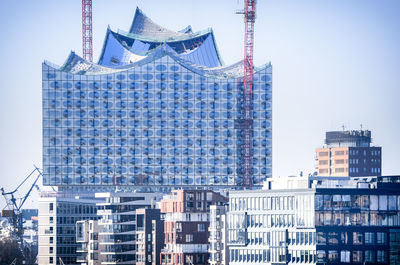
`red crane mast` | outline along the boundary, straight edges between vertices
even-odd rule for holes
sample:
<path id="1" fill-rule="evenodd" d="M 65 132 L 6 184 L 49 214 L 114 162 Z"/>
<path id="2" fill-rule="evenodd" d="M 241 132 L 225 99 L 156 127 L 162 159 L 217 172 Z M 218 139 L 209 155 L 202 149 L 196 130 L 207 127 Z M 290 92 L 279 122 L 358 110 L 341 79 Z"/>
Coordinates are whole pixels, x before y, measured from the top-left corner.
<path id="1" fill-rule="evenodd" d="M 83 54 L 83 58 L 90 62 L 94 61 L 93 60 L 93 56 L 92 35 L 92 0 L 82 0 L 82 42 Z"/>
<path id="2" fill-rule="evenodd" d="M 252 97 L 253 79 L 253 58 L 254 36 L 254 26 L 256 15 L 256 0 L 244 0 L 244 10 L 238 13 L 244 15 L 245 30 L 244 43 L 244 64 L 243 87 L 243 107 L 241 127 L 242 127 L 242 146 L 241 150 L 242 164 L 242 186 L 245 188 L 251 188 L 253 183 L 253 130 L 253 101 Z"/>

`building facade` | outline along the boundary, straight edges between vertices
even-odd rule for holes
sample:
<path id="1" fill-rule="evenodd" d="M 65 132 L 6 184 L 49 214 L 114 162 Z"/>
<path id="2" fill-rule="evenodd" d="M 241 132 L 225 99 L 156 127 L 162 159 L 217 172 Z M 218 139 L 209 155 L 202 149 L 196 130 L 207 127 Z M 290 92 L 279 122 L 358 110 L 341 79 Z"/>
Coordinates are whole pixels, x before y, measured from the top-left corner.
<path id="1" fill-rule="evenodd" d="M 86 198 L 83 196 L 76 198 L 70 195 L 61 193 L 42 193 L 38 201 L 39 209 L 38 236 L 39 237 L 38 248 L 38 265 L 47 265 L 60 264 L 60 258 L 66 265 L 73 264 L 77 264 L 77 259 L 80 254 L 76 250 L 81 246 L 76 241 L 76 222 L 82 220 L 97 220 L 97 209 L 96 202 L 99 202 L 93 198 Z"/>
<path id="2" fill-rule="evenodd" d="M 108 30 L 99 62 L 91 63 L 72 53 L 61 67 L 45 61 L 42 66 L 43 110 L 43 185 L 55 185 L 63 189 L 88 190 L 113 190 L 113 186 L 118 185 L 133 189 L 161 190 L 168 191 L 174 187 L 197 187 L 210 188 L 235 187 L 242 184 L 241 162 L 242 130 L 240 123 L 243 116 L 242 89 L 243 62 L 224 67 L 218 52 L 212 30 L 193 32 L 190 26 L 178 32 L 168 30 L 154 23 L 138 9 L 129 32 Z M 265 179 L 271 175 L 272 155 L 272 70 L 271 63 L 254 69 L 253 86 L 253 186 L 260 187 Z"/>
<path id="3" fill-rule="evenodd" d="M 229 250 L 227 243 L 228 230 L 227 225 L 226 215 L 227 211 L 227 205 L 210 205 L 210 216 L 209 237 L 209 258 L 208 263 L 212 265 L 225 265 L 229 264 L 228 254 Z"/>
<path id="4" fill-rule="evenodd" d="M 161 219 L 160 209 L 143 208 L 136 210 L 137 227 L 136 238 L 137 236 L 136 245 L 136 265 L 160 265 L 160 260 L 159 256 L 164 245 L 164 225 Z"/>
<path id="5" fill-rule="evenodd" d="M 144 227 L 143 210 L 138 210 L 144 208 L 154 208 L 157 201 L 162 198 L 162 194 L 154 193 L 126 192 L 109 192 L 105 193 L 96 193 L 96 197 L 105 199 L 105 202 L 97 204 L 99 208 L 98 215 L 102 217 L 99 221 L 99 245 L 101 264 L 136 264 L 138 256 L 143 263 L 143 255 L 147 253 L 146 259 L 149 254 L 147 250 L 151 248 L 147 247 L 143 248 L 142 240 L 144 240 L 143 236 L 148 236 L 143 234 L 142 230 L 146 231 L 151 234 L 147 227 Z M 139 211 L 139 219 L 136 211 Z M 137 249 L 138 245 L 142 249 Z"/>
<path id="6" fill-rule="evenodd" d="M 161 264 L 168 265 L 179 265 L 208 264 L 209 255 L 208 250 L 208 243 L 209 233 L 208 229 L 210 221 L 210 206 L 213 204 L 222 204 L 228 202 L 225 197 L 213 191 L 195 190 L 175 190 L 169 195 L 164 197 L 161 203 L 161 211 L 164 215 L 165 246 L 161 253 Z"/>
<path id="7" fill-rule="evenodd" d="M 400 194 L 400 176 L 395 176 L 378 177 L 329 179 L 318 177 L 294 177 L 271 179 L 266 185 L 266 190 L 254 191 L 235 191 L 230 193 L 229 198 L 228 228 L 229 264 L 383 264 L 398 264 L 399 260 Z"/>
<path id="8" fill-rule="evenodd" d="M 268 190 L 246 191 L 234 191 L 229 194 L 228 231 L 229 257 L 229 264 L 316 264 L 316 246 L 315 241 L 316 232 L 314 222 L 314 191 L 308 189 L 308 186 L 303 183 L 291 183 L 286 179 L 280 184 L 285 186 L 275 189 L 274 185 Z M 296 189 L 290 191 L 289 186 Z"/>
<path id="9" fill-rule="evenodd" d="M 99 234 L 98 220 L 85 220 L 81 221 L 76 221 L 76 242 L 81 245 L 76 250 L 77 254 L 81 254 L 77 258 L 77 263 L 84 265 L 99 265 L 101 264 L 99 252 L 99 243 L 98 232 Z"/>
<path id="10" fill-rule="evenodd" d="M 372 178 L 368 178 L 349 181 L 345 180 L 339 181 L 333 185 L 328 183 L 317 186 L 315 196 L 315 223 L 317 234 L 317 259 L 321 264 L 325 262 L 333 264 L 343 263 L 362 264 L 399 264 L 400 250 L 399 246 L 400 240 L 399 236 L 400 222 L 400 176 L 379 176 Z"/>
<path id="11" fill-rule="evenodd" d="M 381 156 L 382 158 L 381 147 L 371 146 L 371 132 L 367 130 L 361 131 L 351 130 L 353 131 L 337 131 L 327 132 L 325 141 L 326 147 L 316 149 L 316 168 L 318 176 L 351 176 L 355 177 L 362 176 L 379 176 L 382 174 L 381 169 Z"/>

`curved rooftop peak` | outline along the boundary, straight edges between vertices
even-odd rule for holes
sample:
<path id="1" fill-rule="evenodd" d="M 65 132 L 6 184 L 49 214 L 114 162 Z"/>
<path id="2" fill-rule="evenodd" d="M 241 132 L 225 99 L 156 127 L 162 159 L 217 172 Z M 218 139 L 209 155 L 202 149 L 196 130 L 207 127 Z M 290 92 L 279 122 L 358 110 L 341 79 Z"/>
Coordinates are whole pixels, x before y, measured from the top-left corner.
<path id="1" fill-rule="evenodd" d="M 131 27 L 129 31 L 130 33 L 145 36 L 152 37 L 156 36 L 168 38 L 171 37 L 177 37 L 184 36 L 189 33 L 191 33 L 191 29 L 185 28 L 186 32 L 178 32 L 167 29 L 159 25 L 154 22 L 144 14 L 142 10 L 137 7 L 135 13 L 133 21 Z"/>
<path id="2" fill-rule="evenodd" d="M 187 27 L 179 31 L 180 32 L 182 33 L 193 34 L 193 31 L 191 25 L 188 25 Z"/>

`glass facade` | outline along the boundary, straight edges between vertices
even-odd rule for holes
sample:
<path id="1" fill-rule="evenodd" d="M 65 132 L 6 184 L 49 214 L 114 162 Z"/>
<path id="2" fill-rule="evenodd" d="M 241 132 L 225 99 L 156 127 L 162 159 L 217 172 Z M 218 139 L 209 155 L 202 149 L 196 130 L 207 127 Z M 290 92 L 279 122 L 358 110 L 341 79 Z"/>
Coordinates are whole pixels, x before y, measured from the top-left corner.
<path id="1" fill-rule="evenodd" d="M 189 27 L 180 32 L 174 32 L 157 25 L 137 9 L 130 33 L 116 33 L 108 29 L 99 64 L 90 63 L 72 53 L 61 68 L 45 61 L 42 66 L 43 110 L 43 184 L 68 187 L 77 186 L 113 186 L 174 187 L 179 186 L 234 187 L 242 183 L 241 161 L 242 131 L 241 127 L 243 88 L 240 80 L 243 74 L 243 62 L 228 66 L 222 66 L 212 30 L 193 33 Z M 272 65 L 268 64 L 254 70 L 253 101 L 253 185 L 258 186 L 272 173 Z"/>
<path id="2" fill-rule="evenodd" d="M 192 71 L 169 56 L 165 55 L 146 64 L 110 74 L 72 74 L 53 67 L 48 64 L 43 63 L 43 145 L 44 185 L 123 185 L 168 186 L 203 185 L 234 186 L 241 183 L 240 158 L 241 130 L 235 127 L 235 120 L 241 118 L 240 106 L 242 95 L 242 89 L 237 79 L 196 73 Z M 260 185 L 271 173 L 271 91 L 271 66 L 256 72 L 254 78 L 254 129 L 253 133 L 254 169 L 253 184 Z"/>
<path id="3" fill-rule="evenodd" d="M 335 192 L 320 190 L 315 196 L 315 223 L 317 231 L 317 250 L 318 262 L 323 263 L 350 263 L 355 264 L 360 263 L 375 264 L 379 263 L 384 264 L 397 264 L 400 240 L 398 233 L 400 225 L 400 197 L 397 192 L 392 192 L 388 190 L 363 190 L 363 192 L 358 192 L 354 190 L 339 190 Z"/>
<path id="4" fill-rule="evenodd" d="M 241 264 L 253 262 L 264 264 L 385 264 L 399 264 L 400 242 L 400 177 L 396 176 L 380 177 L 338 179 L 332 178 L 293 177 L 269 179 L 264 191 L 230 191 L 229 196 L 229 211 L 227 215 L 229 258 L 229 264 Z M 284 188 L 289 186 L 293 188 Z"/>
<path id="5" fill-rule="evenodd" d="M 314 200 L 314 191 L 312 190 L 298 192 L 278 191 L 269 190 L 265 191 L 230 192 L 229 197 L 229 212 L 227 216 L 228 232 L 229 258 L 229 264 L 247 264 L 251 263 L 268 264 L 315 264 L 316 260 L 316 236 L 313 216 L 314 212 L 313 204 Z"/>

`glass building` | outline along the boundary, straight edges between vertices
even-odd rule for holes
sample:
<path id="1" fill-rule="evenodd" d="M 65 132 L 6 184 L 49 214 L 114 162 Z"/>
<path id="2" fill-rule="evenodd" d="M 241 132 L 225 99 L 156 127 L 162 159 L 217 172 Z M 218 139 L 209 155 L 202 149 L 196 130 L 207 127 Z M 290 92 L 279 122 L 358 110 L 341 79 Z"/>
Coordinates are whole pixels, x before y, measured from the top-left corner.
<path id="1" fill-rule="evenodd" d="M 90 63 L 72 52 L 62 67 L 46 61 L 42 64 L 43 112 L 43 184 L 63 187 L 94 188 L 115 186 L 162 188 L 181 186 L 214 187 L 234 187 L 241 184 L 241 138 L 242 130 L 239 125 L 242 117 L 242 89 L 243 61 L 226 67 L 220 58 L 212 29 L 194 33 L 190 26 L 178 32 L 168 30 L 156 24 L 137 9 L 129 32 L 107 30 L 102 52 L 98 63 Z M 260 186 L 265 179 L 271 176 L 272 160 L 272 90 L 271 83 L 272 67 L 270 63 L 254 70 L 253 105 L 253 186 Z"/>
<path id="2" fill-rule="evenodd" d="M 399 264 L 400 244 L 400 176 L 379 176 L 375 177 L 349 178 L 298 177 L 270 178 L 266 183 L 266 190 L 246 191 L 232 191 L 229 195 L 229 211 L 227 215 L 228 231 L 229 264 L 246 264 L 250 263 L 265 264 L 393 264 Z"/>

